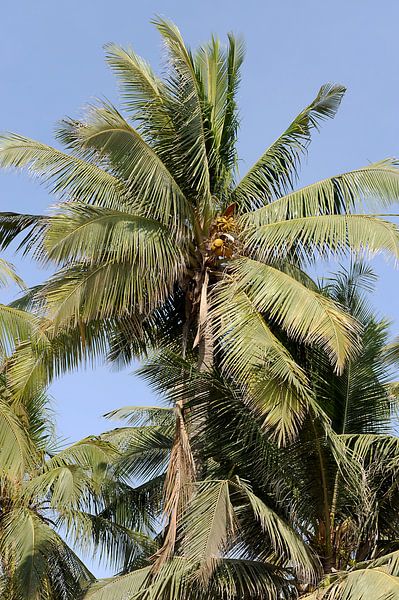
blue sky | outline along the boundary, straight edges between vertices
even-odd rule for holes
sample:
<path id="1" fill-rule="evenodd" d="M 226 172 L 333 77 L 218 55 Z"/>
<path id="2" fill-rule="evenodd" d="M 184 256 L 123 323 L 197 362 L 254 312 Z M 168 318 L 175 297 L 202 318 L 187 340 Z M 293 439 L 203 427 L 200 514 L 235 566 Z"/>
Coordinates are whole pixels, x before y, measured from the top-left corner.
<path id="1" fill-rule="evenodd" d="M 398 0 L 337 0 L 332 3 L 319 0 L 229 0 L 176 1 L 168 0 L 56 0 L 2 2 L 0 46 L 0 130 L 14 131 L 53 145 L 54 124 L 65 115 L 76 116 L 85 103 L 101 96 L 117 101 L 116 83 L 103 60 L 103 45 L 110 41 L 131 46 L 158 68 L 162 55 L 161 40 L 149 20 L 156 14 L 169 17 L 178 24 L 187 42 L 194 46 L 205 41 L 212 32 L 223 38 L 229 30 L 244 35 L 247 47 L 240 98 L 242 121 L 239 146 L 242 173 L 301 109 L 313 99 L 322 83 L 329 81 L 344 83 L 348 90 L 337 117 L 323 125 L 321 134 L 315 136 L 301 180 L 303 184 L 390 156 L 399 156 L 399 73 L 397 69 L 399 8 Z M 95 370 L 71 374 L 53 384 L 51 390 L 61 435 L 74 440 L 91 433 L 98 433 L 109 425 L 99 417 L 106 411 L 123 405 L 154 403 L 150 393 L 129 371 L 115 373 L 102 366 Z M 21 174 L 1 172 L 0 177 L 0 210 L 45 212 L 54 201 L 38 183 Z M 381 260 L 374 262 L 381 277 L 373 300 L 378 310 L 395 321 L 393 331 L 398 331 L 399 316 L 397 306 L 398 272 Z M 40 281 L 46 275 L 26 260 L 12 258 L 28 285 Z"/>

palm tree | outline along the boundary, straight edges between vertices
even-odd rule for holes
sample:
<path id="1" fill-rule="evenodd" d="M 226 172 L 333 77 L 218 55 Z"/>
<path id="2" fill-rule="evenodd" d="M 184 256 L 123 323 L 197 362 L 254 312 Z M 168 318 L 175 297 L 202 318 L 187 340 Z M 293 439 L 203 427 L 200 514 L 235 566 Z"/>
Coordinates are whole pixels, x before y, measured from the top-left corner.
<path id="1" fill-rule="evenodd" d="M 327 84 L 239 181 L 235 148 L 238 126 L 236 97 L 244 51 L 242 42 L 230 35 L 227 50 L 215 39 L 193 54 L 185 45 L 177 28 L 169 22 L 158 18 L 155 23 L 162 36 L 169 56 L 166 76 L 162 81 L 134 51 L 107 45 L 107 61 L 120 79 L 127 120 L 109 102 L 90 107 L 84 121 L 66 119 L 59 128 L 58 138 L 66 147 L 68 154 L 15 134 L 3 136 L 0 149 L 0 165 L 27 169 L 47 181 L 55 194 L 65 200 L 50 218 L 10 213 L 2 214 L 2 247 L 29 226 L 34 232 L 24 240 L 40 260 L 54 262 L 60 269 L 34 296 L 51 322 L 50 339 L 69 333 L 74 340 L 65 365 L 79 361 L 75 356 L 103 352 L 108 346 L 113 357 L 131 358 L 172 340 L 178 340 L 183 351 L 196 346 L 199 364 L 204 369 L 216 359 L 226 372 L 247 382 L 249 387 L 264 390 L 257 399 L 271 427 L 277 427 L 282 440 L 295 433 L 309 399 L 308 380 L 274 333 L 280 327 L 293 339 L 324 347 L 338 370 L 342 369 L 350 353 L 356 328 L 352 320 L 311 286 L 302 268 L 317 257 L 352 251 L 384 252 L 398 256 L 397 227 L 373 214 L 352 214 L 365 201 L 378 198 L 383 207 L 399 197 L 399 172 L 393 159 L 384 161 L 293 191 L 298 169 L 313 132 L 323 120 L 334 116 L 345 90 L 342 86 Z M 21 385 L 34 385 L 33 368 L 9 374 Z M 274 418 L 273 407 L 283 402 L 285 418 Z M 261 387 L 250 373 L 261 367 L 264 374 Z"/>
<path id="2" fill-rule="evenodd" d="M 59 126 L 58 139 L 66 148 L 66 153 L 16 134 L 3 136 L 0 148 L 0 165 L 27 169 L 43 178 L 62 202 L 51 217 L 3 213 L 0 227 L 3 248 L 24 230 L 31 229 L 23 245 L 42 261 L 56 264 L 57 273 L 25 299 L 25 305 L 33 305 L 41 321 L 40 334 L 19 346 L 7 370 L 14 397 L 29 397 L 57 374 L 103 353 L 123 362 L 158 349 L 178 348 L 183 359 L 193 352 L 200 371 L 216 369 L 239 388 L 241 401 L 260 419 L 263 430 L 272 432 L 282 445 L 294 437 L 311 409 L 313 415 L 320 413 L 307 374 L 288 349 L 292 342 L 324 351 L 337 372 L 341 372 L 357 344 L 358 327 L 354 319 L 325 294 L 320 293 L 303 270 L 317 258 L 345 254 L 383 252 L 398 257 L 397 226 L 367 210 L 376 197 L 383 208 L 399 198 L 399 172 L 395 160 L 386 160 L 295 190 L 299 167 L 314 131 L 324 119 L 334 116 L 345 90 L 342 86 L 327 84 L 240 180 L 236 147 L 238 120 L 236 101 L 244 45 L 230 34 L 226 50 L 216 38 L 193 53 L 186 47 L 176 26 L 160 18 L 155 23 L 162 36 L 169 59 L 164 79 L 155 75 L 150 66 L 133 52 L 109 44 L 106 59 L 120 80 L 126 118 L 109 102 L 90 107 L 84 120 L 67 119 Z M 209 471 L 194 445 L 210 411 L 189 407 L 187 394 L 177 398 L 174 441 L 166 483 L 169 532 L 159 553 L 158 568 L 168 568 L 177 545 L 177 523 L 191 496 L 185 492 Z"/>
<path id="3" fill-rule="evenodd" d="M 89 437 L 62 449 L 57 449 L 51 417 L 48 408 L 48 399 L 43 393 L 23 403 L 15 402 L 3 374 L 0 379 L 0 596 L 4 600 L 76 600 L 95 578 L 75 552 L 75 548 L 92 558 L 97 551 L 99 557 L 113 565 L 117 564 L 114 555 L 132 556 L 148 547 L 148 532 L 152 531 L 147 515 L 136 499 L 130 513 L 134 518 L 129 529 L 120 526 L 102 514 L 105 505 L 110 506 L 124 483 L 116 479 L 112 465 L 117 455 L 116 449 L 107 442 L 94 437 Z"/>
<path id="4" fill-rule="evenodd" d="M 371 288 L 374 278 L 372 270 L 357 263 L 349 271 L 343 270 L 323 286 L 323 291 L 338 301 L 363 324 L 362 346 L 341 374 L 334 373 L 326 355 L 305 348 L 301 363 L 310 371 L 317 401 L 330 419 L 307 418 L 296 441 L 281 449 L 263 429 L 261 416 L 255 414 L 242 400 L 242 390 L 213 367 L 212 372 L 199 372 L 189 360 L 164 352 L 141 367 L 141 373 L 158 393 L 165 394 L 171 406 L 185 404 L 207 414 L 194 438 L 194 447 L 200 448 L 202 461 L 207 464 L 207 479 L 193 484 L 196 491 L 188 500 L 179 520 L 175 558 L 154 571 L 151 554 L 125 561 L 120 577 L 97 582 L 89 590 L 87 596 L 91 600 L 114 598 L 208 597 L 295 598 L 319 586 L 308 598 L 335 598 L 356 599 L 367 592 L 370 599 L 387 600 L 399 586 L 398 557 L 398 438 L 392 434 L 391 416 L 394 398 L 388 385 L 392 372 L 389 355 L 387 323 L 376 318 L 366 301 L 362 290 Z M 159 491 L 168 475 L 169 456 L 174 453 L 177 413 L 171 408 L 147 407 L 128 407 L 109 414 L 111 418 L 127 418 L 129 426 L 109 432 L 103 436 L 121 449 L 119 468 L 125 475 L 141 480 L 140 490 L 147 493 L 148 510 L 160 520 L 162 513 Z M 164 534 L 159 534 L 154 541 L 162 549 Z M 117 507 L 119 516 L 125 500 L 123 494 Z M 116 505 L 111 513 L 117 520 Z"/>
<path id="5" fill-rule="evenodd" d="M 52 501 L 51 487 L 55 499 L 63 492 L 66 509 L 70 499 L 65 498 L 68 493 L 77 494 L 77 481 L 67 481 L 66 473 L 85 473 L 87 480 L 88 468 L 80 469 L 74 459 L 84 456 L 84 448 L 76 447 L 75 457 L 74 451 L 61 453 L 46 461 L 46 454 L 51 447 L 52 433 L 46 408 L 47 398 L 42 394 L 24 405 L 14 403 L 3 375 L 0 381 L 0 403 L 1 407 L 0 434 L 2 443 L 0 489 L 0 596 L 6 600 L 72 598 L 94 578 L 53 527 L 56 507 Z M 97 460 L 101 447 L 92 443 L 92 458 Z"/>

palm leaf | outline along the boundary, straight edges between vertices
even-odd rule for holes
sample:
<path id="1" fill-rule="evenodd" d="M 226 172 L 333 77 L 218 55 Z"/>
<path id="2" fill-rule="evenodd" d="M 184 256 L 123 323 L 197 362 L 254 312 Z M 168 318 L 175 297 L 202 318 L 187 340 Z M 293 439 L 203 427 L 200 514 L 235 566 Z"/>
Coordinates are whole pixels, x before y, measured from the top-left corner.
<path id="1" fill-rule="evenodd" d="M 3 398 L 0 402 L 0 462 L 2 471 L 8 472 L 10 476 L 20 477 L 24 474 L 26 469 L 31 465 L 35 457 L 35 451 L 28 437 L 27 432 L 11 407 Z"/>
<path id="2" fill-rule="evenodd" d="M 198 205 L 205 215 L 210 213 L 210 179 L 206 140 L 205 135 L 199 85 L 196 75 L 192 57 L 186 47 L 179 31 L 173 23 L 161 18 L 156 18 L 153 22 L 162 36 L 170 57 L 171 72 L 168 83 L 168 91 L 174 104 L 171 116 L 175 132 L 175 154 L 184 159 L 185 178 L 190 180 L 191 186 L 196 190 L 199 200 Z"/>
<path id="3" fill-rule="evenodd" d="M 88 151 L 94 151 L 101 157 L 108 160 L 112 169 L 124 182 L 127 189 L 131 192 L 133 205 L 138 213 L 158 220 L 165 225 L 173 225 L 177 230 L 181 231 L 187 227 L 187 219 L 190 223 L 193 217 L 191 207 L 173 176 L 154 149 L 148 144 L 138 131 L 128 124 L 119 112 L 112 106 L 108 104 L 91 108 L 85 122 L 76 124 L 71 121 L 69 134 L 69 138 L 75 138 L 72 146 L 74 151 L 84 155 Z"/>
<path id="4" fill-rule="evenodd" d="M 342 86 L 329 83 L 321 87 L 317 96 L 293 121 L 286 130 L 265 152 L 241 180 L 233 192 L 234 199 L 242 206 L 248 209 L 267 203 L 276 196 L 292 188 L 302 156 L 306 151 L 311 139 L 312 129 L 318 129 L 319 122 L 328 118 L 334 118 L 346 89 Z"/>
<path id="5" fill-rule="evenodd" d="M 229 483 L 226 479 L 219 481 L 205 481 L 196 484 L 193 497 L 187 506 L 181 522 L 184 545 L 186 555 L 189 560 L 200 565 L 198 574 L 204 581 L 208 581 L 214 570 L 219 559 L 228 548 L 231 543 L 235 526 L 235 521 L 233 507 L 230 500 Z"/>
<path id="6" fill-rule="evenodd" d="M 359 332 L 359 328 L 354 320 L 330 300 L 316 291 L 304 285 L 296 279 L 276 268 L 253 260 L 243 258 L 233 264 L 233 272 L 237 278 L 237 288 L 248 296 L 258 311 L 267 315 L 270 320 L 282 326 L 290 337 L 311 344 L 317 344 L 325 349 L 338 370 L 342 370 L 347 360 L 356 348 L 356 336 Z"/>
<path id="7" fill-rule="evenodd" d="M 358 598 L 364 600 L 393 600 L 398 597 L 399 591 L 399 556 L 397 551 L 393 553 L 365 564 L 361 564 L 352 571 L 344 573 L 338 573 L 334 578 L 335 581 L 330 585 L 326 585 L 312 594 L 305 596 L 306 600 L 352 600 Z"/>
<path id="8" fill-rule="evenodd" d="M 10 355 L 15 348 L 21 343 L 33 337 L 39 333 L 40 320 L 32 314 L 7 305 L 0 304 L 0 353 L 4 355 Z"/>
<path id="9" fill-rule="evenodd" d="M 4 535 L 1 540 L 1 544 L 6 552 L 8 547 L 13 547 L 16 558 L 16 566 L 15 579 L 21 600 L 42 600 L 42 589 L 48 582 L 55 592 L 59 593 L 61 597 L 71 600 L 93 579 L 91 575 L 81 562 L 54 531 L 40 518 L 33 511 L 26 508 L 18 508 L 8 514 L 4 526 Z"/>
<path id="10" fill-rule="evenodd" d="M 289 219 L 326 215 L 343 214 L 348 213 L 354 208 L 365 204 L 371 206 L 377 200 L 377 206 L 389 206 L 399 198 L 399 177 L 398 164 L 395 159 L 386 159 L 352 171 L 319 181 L 302 188 L 276 199 L 265 206 L 244 215 L 243 222 L 249 226 L 260 226 Z"/>
<path id="11" fill-rule="evenodd" d="M 383 252 L 388 256 L 397 260 L 399 255 L 399 240 L 397 225 L 372 215 L 318 215 L 279 221 L 256 227 L 246 232 L 245 246 L 248 253 L 261 260 L 271 260 L 275 257 L 280 258 L 294 256 L 301 261 L 312 262 L 319 257 L 326 259 L 349 253 L 368 256 Z"/>
<path id="12" fill-rule="evenodd" d="M 123 102 L 124 107 L 130 112 L 135 119 L 140 118 L 148 118 L 148 112 L 156 106 L 162 105 L 164 93 L 164 86 L 162 82 L 154 73 L 149 64 L 135 53 L 131 48 L 125 49 L 120 47 L 115 44 L 110 43 L 105 46 L 106 60 L 108 64 L 119 79 Z"/>
<path id="13" fill-rule="evenodd" d="M 161 273 L 168 270 L 168 266 L 172 262 L 178 263 L 184 260 L 182 253 L 169 229 L 159 222 L 139 215 L 126 212 L 111 210 L 74 203 L 68 203 L 61 207 L 59 213 L 52 218 L 44 243 L 48 259 L 64 264 L 83 260 L 88 263 L 95 263 L 101 260 L 111 260 L 115 262 L 130 261 L 137 264 L 143 269 L 153 270 L 156 264 Z"/>
<path id="14" fill-rule="evenodd" d="M 302 420 L 312 402 L 306 375 L 287 350 L 274 334 L 252 301 L 245 292 L 228 286 L 221 286 L 214 289 L 211 310 L 211 317 L 214 321 L 219 341 L 221 356 L 221 367 L 226 373 L 247 386 L 246 400 L 254 411 L 262 416 L 265 428 L 274 431 L 281 444 L 295 435 Z"/>
<path id="15" fill-rule="evenodd" d="M 2 212 L 0 215 L 0 248 L 1 250 L 5 249 L 23 232 L 28 229 L 28 232 L 18 246 L 17 250 L 21 250 L 25 246 L 25 253 L 34 246 L 44 229 L 47 221 L 46 217 L 39 215 L 20 214 L 11 212 Z"/>
<path id="16" fill-rule="evenodd" d="M 175 420 L 173 409 L 164 407 L 152 406 L 126 406 L 115 410 L 114 410 L 104 415 L 105 418 L 113 420 L 126 420 L 128 424 L 133 426 L 148 425 L 154 425 L 173 424 Z"/>
<path id="17" fill-rule="evenodd" d="M 54 194 L 87 202 L 110 207 L 119 206 L 123 200 L 125 192 L 120 182 L 112 175 L 94 164 L 64 153 L 54 148 L 16 134 L 10 134 L 0 138 L 0 165 L 3 167 L 28 168 L 31 173 L 39 176 L 49 183 Z"/>
<path id="18" fill-rule="evenodd" d="M 271 546 L 280 560 L 283 556 L 290 568 L 294 570 L 304 580 L 308 582 L 316 580 L 320 570 L 318 563 L 317 558 L 312 555 L 309 549 L 299 535 L 275 512 L 264 503 L 251 489 L 244 481 L 239 480 L 234 485 L 247 500 L 254 517 L 259 523 Z M 242 506 L 238 515 L 244 515 L 243 507 Z M 262 543 L 264 546 L 265 539 Z"/>

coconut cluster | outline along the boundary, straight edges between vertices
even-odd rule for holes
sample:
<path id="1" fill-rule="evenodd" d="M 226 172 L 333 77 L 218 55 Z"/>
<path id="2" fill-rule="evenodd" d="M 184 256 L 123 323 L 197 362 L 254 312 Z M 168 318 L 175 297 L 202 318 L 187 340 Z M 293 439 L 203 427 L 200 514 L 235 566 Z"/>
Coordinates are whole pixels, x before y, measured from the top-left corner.
<path id="1" fill-rule="evenodd" d="M 217 217 L 212 228 L 212 234 L 209 243 L 209 250 L 215 257 L 224 258 L 231 258 L 237 250 L 237 242 L 236 238 L 237 228 L 237 223 L 233 216 L 227 216 L 225 215 Z"/>

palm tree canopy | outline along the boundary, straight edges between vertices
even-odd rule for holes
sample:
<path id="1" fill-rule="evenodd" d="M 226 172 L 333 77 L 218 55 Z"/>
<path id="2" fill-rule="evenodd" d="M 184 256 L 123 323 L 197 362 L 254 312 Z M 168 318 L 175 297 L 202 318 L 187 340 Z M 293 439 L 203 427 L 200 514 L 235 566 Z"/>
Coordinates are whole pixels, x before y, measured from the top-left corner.
<path id="1" fill-rule="evenodd" d="M 244 52 L 243 42 L 229 34 L 226 48 L 215 38 L 194 52 L 187 48 L 176 25 L 159 17 L 155 21 L 168 54 L 164 77 L 159 77 L 134 51 L 111 44 L 105 47 L 107 61 L 120 83 L 123 113 L 106 101 L 89 107 L 83 120 L 65 119 L 58 128 L 57 139 L 65 146 L 65 152 L 15 134 L 3 135 L 0 146 L 0 165 L 26 169 L 42 178 L 61 201 L 53 216 L 2 214 L 0 230 L 3 247 L 28 227 L 32 232 L 21 244 L 40 260 L 55 264 L 58 270 L 34 295 L 34 301 L 52 322 L 34 351 L 21 347 L 21 359 L 9 375 L 23 394 L 88 356 L 109 351 L 113 359 L 126 360 L 173 340 L 186 348 L 195 345 L 202 365 L 218 359 L 227 372 L 256 389 L 253 373 L 261 368 L 274 383 L 287 407 L 287 417 L 280 426 L 272 416 L 269 420 L 283 441 L 294 434 L 310 400 L 308 379 L 280 342 L 276 328 L 302 343 L 315 344 L 327 351 L 336 369 L 341 370 L 356 345 L 357 325 L 331 298 L 321 297 L 301 270 L 318 255 L 323 257 L 347 252 L 366 253 L 382 252 L 398 258 L 398 238 L 396 226 L 369 211 L 376 199 L 383 208 L 399 198 L 399 173 L 395 160 L 386 160 L 295 190 L 297 175 L 313 134 L 325 119 L 334 117 L 345 91 L 342 85 L 324 84 L 312 102 L 292 122 L 284 133 L 269 147 L 243 177 L 239 177 L 236 144 L 239 122 L 236 98 Z M 258 400 L 266 418 L 272 407 L 266 395 Z M 59 354 L 67 334 L 70 346 Z M 235 360 L 239 347 L 244 349 L 240 360 Z"/>

